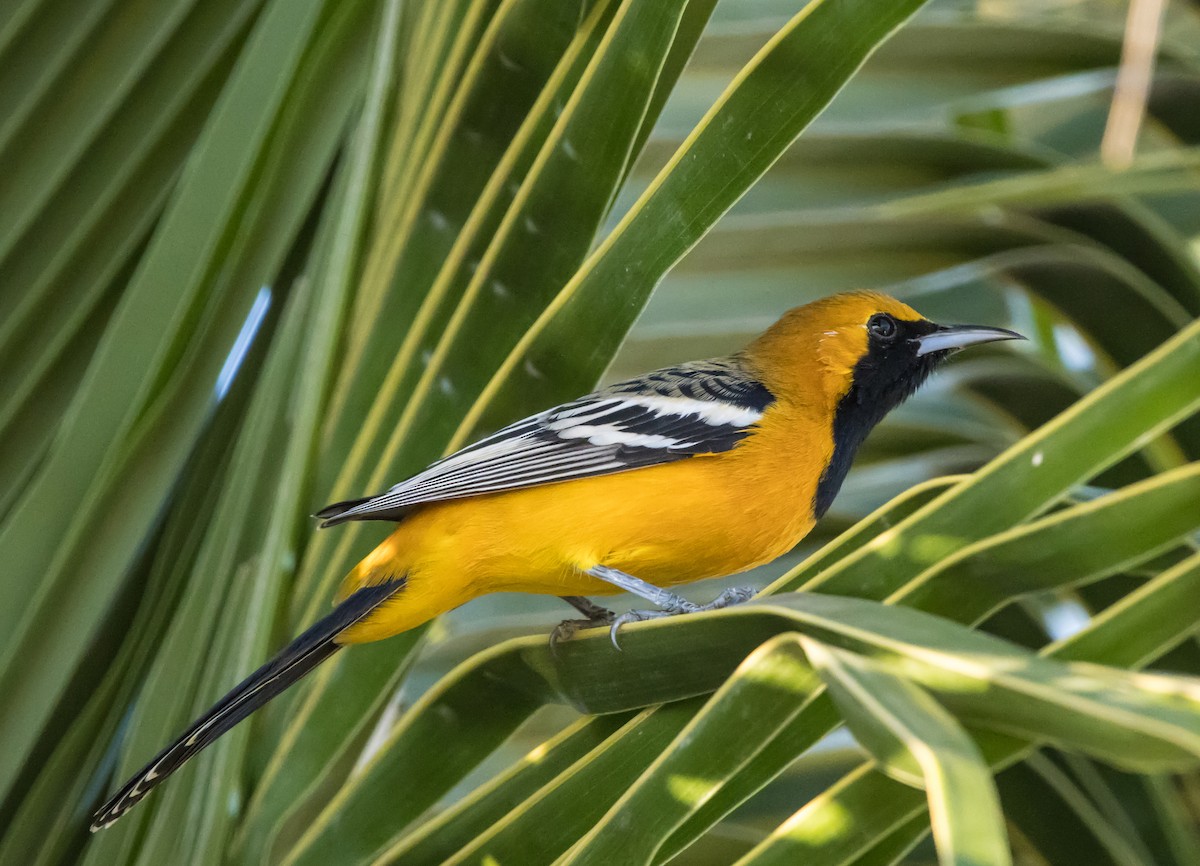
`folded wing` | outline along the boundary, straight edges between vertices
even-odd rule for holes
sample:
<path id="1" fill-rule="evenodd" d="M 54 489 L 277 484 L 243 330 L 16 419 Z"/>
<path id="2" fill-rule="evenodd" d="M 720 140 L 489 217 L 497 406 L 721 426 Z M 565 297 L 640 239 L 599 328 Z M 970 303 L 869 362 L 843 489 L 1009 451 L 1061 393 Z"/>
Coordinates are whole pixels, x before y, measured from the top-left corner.
<path id="1" fill-rule="evenodd" d="M 729 450 L 749 434 L 774 398 L 736 356 L 675 366 L 620 383 L 517 422 L 437 462 L 380 495 L 330 505 L 317 514 L 325 527 L 350 520 L 399 520 L 411 506 L 435 501 L 460 498 L 624 471 Z"/>

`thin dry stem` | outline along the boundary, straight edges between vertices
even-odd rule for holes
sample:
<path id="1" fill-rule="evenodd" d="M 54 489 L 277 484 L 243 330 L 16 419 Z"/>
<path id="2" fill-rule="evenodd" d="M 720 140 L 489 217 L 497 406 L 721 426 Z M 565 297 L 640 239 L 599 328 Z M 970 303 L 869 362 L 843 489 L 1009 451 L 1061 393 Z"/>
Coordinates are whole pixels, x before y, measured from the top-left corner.
<path id="1" fill-rule="evenodd" d="M 1120 67 L 1117 76 L 1112 103 L 1100 149 L 1101 161 L 1112 170 L 1127 169 L 1133 162 L 1138 136 L 1144 117 L 1155 64 L 1166 0 L 1131 0 L 1128 14 Z"/>

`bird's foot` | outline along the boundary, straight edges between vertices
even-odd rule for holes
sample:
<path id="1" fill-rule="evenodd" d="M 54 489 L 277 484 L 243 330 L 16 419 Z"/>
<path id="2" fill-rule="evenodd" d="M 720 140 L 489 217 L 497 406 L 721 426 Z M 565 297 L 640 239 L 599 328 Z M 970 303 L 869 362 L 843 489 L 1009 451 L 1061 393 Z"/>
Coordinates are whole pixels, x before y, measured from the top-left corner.
<path id="1" fill-rule="evenodd" d="M 550 649 L 555 650 L 558 644 L 571 639 L 578 630 L 599 627 L 611 624 L 616 617 L 615 613 L 605 608 L 595 606 L 595 612 L 590 612 L 586 618 L 564 620 L 557 625 L 550 634 Z"/>
<path id="2" fill-rule="evenodd" d="M 616 617 L 611 621 L 610 638 L 614 646 L 619 650 L 618 634 L 621 627 L 627 623 L 644 621 L 683 614 L 701 612 L 721 609 L 746 602 L 755 595 L 756 591 L 753 587 L 733 587 L 725 590 L 713 601 L 702 606 L 685 600 L 677 596 L 673 596 L 673 601 L 670 605 L 658 610 L 631 610 Z"/>

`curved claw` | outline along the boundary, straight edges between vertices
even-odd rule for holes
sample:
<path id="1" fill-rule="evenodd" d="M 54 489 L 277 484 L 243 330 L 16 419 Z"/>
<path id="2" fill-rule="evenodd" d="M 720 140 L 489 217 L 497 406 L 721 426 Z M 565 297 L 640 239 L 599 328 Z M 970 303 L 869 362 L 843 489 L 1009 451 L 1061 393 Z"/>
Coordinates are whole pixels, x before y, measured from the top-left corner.
<path id="1" fill-rule="evenodd" d="M 563 620 L 555 626 L 549 636 L 549 643 L 552 652 L 556 651 L 557 647 L 560 642 L 570 640 L 574 635 L 583 621 L 579 620 Z"/>
<path id="2" fill-rule="evenodd" d="M 690 613 L 721 609 L 746 602 L 756 594 L 757 590 L 752 587 L 733 587 L 725 589 L 718 598 L 708 604 L 700 605 L 689 603 L 684 607 L 673 609 L 649 610 L 631 610 L 613 618 L 610 628 L 610 640 L 617 651 L 622 651 L 618 641 L 618 633 L 621 626 L 630 622 L 637 622 Z"/>
<path id="3" fill-rule="evenodd" d="M 610 639 L 614 647 L 619 651 L 622 651 L 618 641 L 618 633 L 621 626 L 627 623 L 645 621 L 675 615 L 685 611 L 651 610 L 630 610 L 616 617 L 610 627 Z"/>
<path id="4" fill-rule="evenodd" d="M 617 651 L 622 651 L 618 639 L 618 632 L 620 628 L 627 620 L 624 614 L 615 619 L 610 628 L 610 640 L 612 644 Z"/>
<path id="5" fill-rule="evenodd" d="M 642 621 L 643 617 L 639 615 L 641 612 L 635 610 L 631 610 L 616 616 L 610 626 L 610 640 L 616 650 L 621 651 L 618 639 L 618 633 L 621 626 L 628 622 L 633 622 Z"/>
<path id="6" fill-rule="evenodd" d="M 614 618 L 612 612 L 602 608 L 597 609 L 603 613 L 593 618 L 579 619 L 569 619 L 561 621 L 550 633 L 549 641 L 552 652 L 556 651 L 559 643 L 570 640 L 580 629 L 594 628 L 610 624 Z"/>

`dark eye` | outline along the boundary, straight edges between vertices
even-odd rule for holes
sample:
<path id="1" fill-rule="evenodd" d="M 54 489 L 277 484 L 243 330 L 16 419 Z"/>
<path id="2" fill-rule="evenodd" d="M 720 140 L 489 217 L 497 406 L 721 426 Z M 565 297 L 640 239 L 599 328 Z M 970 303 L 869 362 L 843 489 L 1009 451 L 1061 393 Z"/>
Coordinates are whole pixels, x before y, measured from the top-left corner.
<path id="1" fill-rule="evenodd" d="M 881 313 L 872 316 L 867 325 L 870 334 L 873 336 L 885 341 L 890 341 L 896 336 L 898 328 L 894 319 L 888 314 Z"/>

